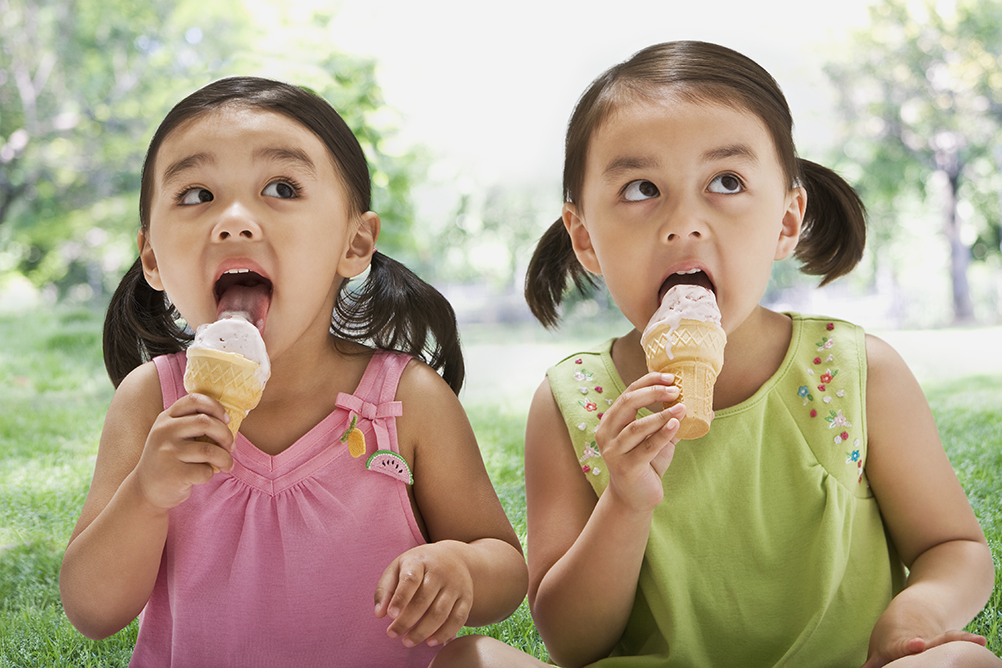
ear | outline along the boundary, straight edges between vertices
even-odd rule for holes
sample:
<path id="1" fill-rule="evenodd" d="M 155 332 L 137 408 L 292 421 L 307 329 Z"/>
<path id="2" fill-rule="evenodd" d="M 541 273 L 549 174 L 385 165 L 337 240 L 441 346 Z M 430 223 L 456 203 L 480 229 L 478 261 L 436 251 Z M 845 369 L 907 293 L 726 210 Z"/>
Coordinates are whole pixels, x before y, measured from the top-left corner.
<path id="1" fill-rule="evenodd" d="M 584 268 L 593 274 L 600 275 L 602 272 L 584 220 L 575 204 L 566 201 L 563 206 L 562 220 L 570 238 L 575 255 Z"/>
<path id="2" fill-rule="evenodd" d="M 795 249 L 799 241 L 807 203 L 807 194 L 805 188 L 799 186 L 790 190 L 787 200 L 787 208 L 783 218 L 774 260 L 781 260 L 789 256 Z"/>
<path id="3" fill-rule="evenodd" d="M 148 284 L 154 289 L 162 292 L 164 288 L 159 273 L 157 262 L 154 251 L 145 232 L 141 229 L 138 234 L 137 239 L 138 248 L 145 278 Z"/>
<path id="4" fill-rule="evenodd" d="M 360 216 L 358 225 L 348 242 L 347 248 L 338 265 L 338 274 L 345 278 L 351 278 L 359 275 L 368 267 L 376 250 L 376 242 L 379 235 L 381 222 L 378 215 L 369 210 Z"/>

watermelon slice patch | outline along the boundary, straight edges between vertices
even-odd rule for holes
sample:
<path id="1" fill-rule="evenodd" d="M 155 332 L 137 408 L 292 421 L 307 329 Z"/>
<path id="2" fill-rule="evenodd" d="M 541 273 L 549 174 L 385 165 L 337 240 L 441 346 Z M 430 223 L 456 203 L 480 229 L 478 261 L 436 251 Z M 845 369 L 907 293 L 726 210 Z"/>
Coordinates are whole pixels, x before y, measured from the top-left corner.
<path id="1" fill-rule="evenodd" d="M 370 470 L 385 474 L 408 485 L 413 485 L 413 477 L 410 469 L 406 461 L 398 454 L 389 450 L 377 450 L 368 459 L 366 463 L 366 468 Z"/>

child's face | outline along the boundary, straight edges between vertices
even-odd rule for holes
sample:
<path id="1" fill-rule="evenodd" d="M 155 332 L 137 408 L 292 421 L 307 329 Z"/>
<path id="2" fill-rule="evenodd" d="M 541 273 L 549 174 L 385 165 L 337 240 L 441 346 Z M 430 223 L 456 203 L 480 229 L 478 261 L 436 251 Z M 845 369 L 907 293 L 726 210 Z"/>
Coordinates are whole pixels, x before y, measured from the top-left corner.
<path id="1" fill-rule="evenodd" d="M 789 254 L 796 245 L 807 197 L 802 188 L 789 189 L 769 133 L 758 117 L 741 109 L 668 97 L 655 102 L 639 101 L 622 105 L 594 134 L 589 145 L 581 202 L 565 205 L 564 219 L 580 262 L 591 272 L 602 274 L 617 305 L 636 328 L 643 330 L 678 272 L 703 271 L 705 279 L 686 274 L 688 283 L 708 279 L 716 294 L 725 330 L 732 332 L 748 317 L 764 293 L 773 261 Z"/>
<path id="2" fill-rule="evenodd" d="M 290 117 L 231 104 L 178 127 L 164 140 L 156 156 L 149 229 L 139 235 L 140 250 L 147 279 L 154 288 L 163 289 L 191 327 L 214 321 L 226 305 L 246 307 L 262 329 L 272 357 L 310 330 L 326 337 L 336 292 L 343 278 L 359 274 L 368 264 L 380 223 L 375 214 L 353 215 L 342 180 L 321 140 Z"/>

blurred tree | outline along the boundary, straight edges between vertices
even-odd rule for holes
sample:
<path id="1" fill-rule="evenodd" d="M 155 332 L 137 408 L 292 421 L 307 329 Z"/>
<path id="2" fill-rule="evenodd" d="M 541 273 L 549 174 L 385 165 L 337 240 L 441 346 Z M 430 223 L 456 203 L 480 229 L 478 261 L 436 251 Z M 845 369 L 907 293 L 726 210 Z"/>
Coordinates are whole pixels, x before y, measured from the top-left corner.
<path id="1" fill-rule="evenodd" d="M 241 0 L 220 0 L 211 4 L 194 0 L 0 0 L 0 276 L 11 269 L 30 278 L 37 285 L 58 284 L 63 292 L 75 285 L 89 285 L 88 294 L 100 294 L 116 284 L 120 270 L 134 259 L 139 179 L 146 143 L 161 118 L 177 100 L 204 83 L 227 74 L 259 74 L 306 85 L 333 103 L 359 137 L 373 166 L 374 206 L 387 223 L 379 246 L 389 250 L 405 246 L 412 215 L 408 197 L 417 160 L 391 144 L 397 118 L 385 110 L 372 61 L 348 56 L 330 47 L 326 32 L 332 16 L 319 14 L 300 21 L 262 3 L 251 16 Z"/>
<path id="2" fill-rule="evenodd" d="M 942 227 L 949 246 L 954 321 L 962 322 L 974 319 L 967 270 L 973 252 L 962 236 L 958 203 L 965 200 L 978 215 L 968 217 L 967 223 L 981 226 L 980 238 L 996 238 L 999 218 L 999 190 L 992 148 L 999 144 L 1002 101 L 1002 70 L 998 64 L 1002 48 L 1002 4 L 994 0 L 958 0 L 950 13 L 938 11 L 945 3 L 881 0 L 870 7 L 870 27 L 854 35 L 844 57 L 826 67 L 837 89 L 848 130 L 843 156 L 850 164 L 843 166 L 871 210 L 871 245 L 885 249 L 901 228 L 896 212 L 902 197 L 917 196 L 923 201 L 936 189 L 937 200 L 943 202 Z"/>

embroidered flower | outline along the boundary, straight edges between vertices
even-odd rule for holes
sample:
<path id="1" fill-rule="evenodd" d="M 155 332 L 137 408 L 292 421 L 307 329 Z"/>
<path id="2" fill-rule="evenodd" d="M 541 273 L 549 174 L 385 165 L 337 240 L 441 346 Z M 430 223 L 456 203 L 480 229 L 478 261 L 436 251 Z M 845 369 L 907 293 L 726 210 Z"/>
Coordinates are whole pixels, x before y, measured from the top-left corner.
<path id="1" fill-rule="evenodd" d="M 835 345 L 834 337 L 823 337 L 821 341 L 816 343 L 818 352 L 822 352 L 823 350 L 830 349 Z"/>
<path id="2" fill-rule="evenodd" d="M 597 467 L 593 467 L 591 471 L 593 475 L 597 476 L 601 473 L 601 469 Z"/>
<path id="3" fill-rule="evenodd" d="M 831 322 L 827 324 L 826 329 L 829 331 L 833 331 L 834 329 L 834 323 Z"/>
<path id="4" fill-rule="evenodd" d="M 582 431 L 584 431 L 585 430 L 587 426 L 586 423 L 582 422 L 577 425 L 577 428 Z"/>
<path id="5" fill-rule="evenodd" d="M 574 379 L 579 382 L 590 382 L 593 378 L 593 373 L 583 369 L 574 373 Z"/>
<path id="6" fill-rule="evenodd" d="M 837 375 L 838 371 L 832 372 L 830 368 L 825 373 L 820 376 L 821 382 L 826 384 L 831 383 L 835 375 Z"/>
<path id="7" fill-rule="evenodd" d="M 813 361 L 814 365 L 818 365 L 822 363 L 822 361 L 820 357 L 815 357 Z"/>
<path id="8" fill-rule="evenodd" d="M 583 462 L 584 460 L 599 457 L 600 455 L 599 451 L 595 447 L 594 441 L 592 444 L 588 445 L 583 449 L 581 458 L 578 460 Z"/>
<path id="9" fill-rule="evenodd" d="M 838 398 L 843 398 L 845 395 L 845 390 L 840 390 L 836 392 L 836 396 L 840 397 Z"/>
<path id="10" fill-rule="evenodd" d="M 589 391 L 587 387 L 583 386 L 579 388 L 580 393 L 584 395 L 586 395 L 588 392 Z"/>
<path id="11" fill-rule="evenodd" d="M 821 384 L 817 386 L 819 391 L 823 391 L 822 392 L 826 391 L 826 386 L 825 384 Z"/>
<path id="12" fill-rule="evenodd" d="M 587 473 L 591 471 L 591 467 L 587 464 L 583 466 L 582 469 L 584 473 Z"/>
<path id="13" fill-rule="evenodd" d="M 812 409 L 810 412 L 810 417 L 813 418 L 817 416 L 817 411 L 816 409 Z"/>
<path id="14" fill-rule="evenodd" d="M 848 420 L 843 414 L 841 409 L 837 411 L 830 411 L 830 415 L 824 419 L 829 422 L 829 429 L 837 427 L 842 427 L 851 428 L 852 424 Z"/>
<path id="15" fill-rule="evenodd" d="M 601 386 L 597 386 L 594 388 L 597 393 L 602 393 L 603 391 L 603 387 Z"/>
<path id="16" fill-rule="evenodd" d="M 589 412 L 593 412 L 597 410 L 597 406 L 594 402 L 590 401 L 578 401 L 579 405 L 581 405 L 585 410 Z"/>
<path id="17" fill-rule="evenodd" d="M 857 449 L 847 453 L 847 458 L 846 463 L 854 463 L 860 460 L 860 451 Z"/>
<path id="18" fill-rule="evenodd" d="M 583 363 L 583 359 L 581 358 L 576 358 L 574 361 L 575 364 L 581 364 Z"/>
<path id="19" fill-rule="evenodd" d="M 798 391 L 798 395 L 802 398 L 806 398 L 809 394 L 809 390 L 808 386 L 801 386 Z"/>

